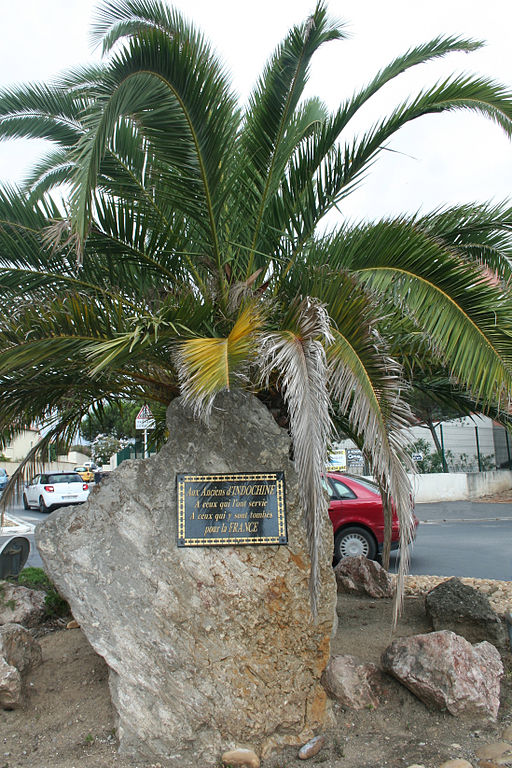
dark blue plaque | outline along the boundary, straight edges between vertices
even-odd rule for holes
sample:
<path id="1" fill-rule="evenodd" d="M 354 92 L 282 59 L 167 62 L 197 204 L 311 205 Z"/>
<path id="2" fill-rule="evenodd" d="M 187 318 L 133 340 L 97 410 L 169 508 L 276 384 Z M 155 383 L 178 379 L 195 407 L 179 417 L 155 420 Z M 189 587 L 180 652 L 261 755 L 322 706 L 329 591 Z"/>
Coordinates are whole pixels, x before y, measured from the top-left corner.
<path id="1" fill-rule="evenodd" d="M 237 473 L 210 475 L 177 474 L 178 522 L 178 547 L 203 546 L 287 544 L 284 475 L 283 471 L 264 473 Z"/>

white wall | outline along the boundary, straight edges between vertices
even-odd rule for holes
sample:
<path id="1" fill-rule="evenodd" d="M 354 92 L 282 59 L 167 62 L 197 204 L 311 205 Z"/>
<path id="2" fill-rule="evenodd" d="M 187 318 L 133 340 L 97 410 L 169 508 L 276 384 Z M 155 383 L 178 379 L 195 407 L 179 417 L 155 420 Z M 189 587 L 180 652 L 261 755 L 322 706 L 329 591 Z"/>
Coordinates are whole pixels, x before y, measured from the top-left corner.
<path id="1" fill-rule="evenodd" d="M 505 490 L 512 489 L 512 470 L 497 470 L 480 473 L 443 473 L 421 474 L 410 476 L 416 503 L 443 501 L 470 500 Z"/>
<path id="2" fill-rule="evenodd" d="M 2 452 L 5 457 L 13 461 L 20 461 L 28 454 L 30 450 L 40 439 L 40 435 L 38 430 L 28 429 L 13 438 L 11 442 L 4 448 Z"/>

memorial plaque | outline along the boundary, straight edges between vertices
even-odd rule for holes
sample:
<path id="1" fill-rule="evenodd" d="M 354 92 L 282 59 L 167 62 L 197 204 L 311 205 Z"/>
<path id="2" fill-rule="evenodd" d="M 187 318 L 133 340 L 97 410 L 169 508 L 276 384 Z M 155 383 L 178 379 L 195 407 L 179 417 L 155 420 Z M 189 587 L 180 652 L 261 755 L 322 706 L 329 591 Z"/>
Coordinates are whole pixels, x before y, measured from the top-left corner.
<path id="1" fill-rule="evenodd" d="M 283 471 L 270 473 L 244 473 L 209 475 L 177 474 L 178 522 L 178 547 L 205 546 L 287 544 L 284 475 Z"/>

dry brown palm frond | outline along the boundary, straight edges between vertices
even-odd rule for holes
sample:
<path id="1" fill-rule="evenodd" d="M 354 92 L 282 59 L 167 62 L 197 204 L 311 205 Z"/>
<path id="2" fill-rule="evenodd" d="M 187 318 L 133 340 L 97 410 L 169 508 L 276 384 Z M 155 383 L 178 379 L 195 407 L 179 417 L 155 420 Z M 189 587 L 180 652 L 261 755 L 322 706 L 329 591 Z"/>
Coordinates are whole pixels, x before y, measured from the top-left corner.
<path id="1" fill-rule="evenodd" d="M 289 327 L 285 330 L 268 334 L 261 341 L 262 374 L 261 380 L 267 382 L 271 376 L 276 376 L 288 408 L 296 468 L 300 481 L 299 490 L 311 562 L 310 581 L 310 591 L 312 614 L 316 618 L 317 613 L 319 578 L 319 558 L 331 555 L 322 551 L 320 534 L 322 517 L 327 513 L 327 502 L 322 485 L 322 473 L 326 467 L 327 445 L 331 427 L 327 386 L 327 368 L 324 344 L 331 340 L 329 318 L 325 309 L 317 300 L 306 298 L 298 304 L 290 319 Z"/>
<path id="2" fill-rule="evenodd" d="M 329 349 L 329 372 L 331 396 L 338 401 L 341 413 L 346 415 L 352 428 L 363 439 L 363 451 L 370 460 L 373 473 L 382 491 L 386 530 L 386 542 L 383 560 L 389 555 L 389 547 L 392 509 L 395 508 L 400 524 L 400 561 L 394 609 L 394 619 L 395 625 L 403 603 L 404 577 L 408 570 L 409 562 L 409 544 L 412 533 L 412 505 L 411 486 L 407 471 L 414 471 L 407 448 L 405 427 L 410 426 L 412 419 L 409 408 L 400 395 L 401 383 L 399 366 L 389 358 L 382 356 L 378 382 L 373 381 L 361 358 L 337 330 L 334 342 Z"/>
<path id="3" fill-rule="evenodd" d="M 249 299 L 252 294 L 254 283 L 263 270 L 258 268 L 247 280 L 235 283 L 230 286 L 228 298 L 228 312 L 232 313 L 238 310 L 241 305 Z"/>
<path id="4" fill-rule="evenodd" d="M 44 246 L 51 248 L 52 252 L 56 251 L 59 248 L 71 248 L 77 253 L 77 263 L 82 263 L 82 250 L 80 246 L 78 237 L 72 229 L 70 218 L 64 218 L 59 220 L 55 220 L 42 231 L 41 239 Z"/>

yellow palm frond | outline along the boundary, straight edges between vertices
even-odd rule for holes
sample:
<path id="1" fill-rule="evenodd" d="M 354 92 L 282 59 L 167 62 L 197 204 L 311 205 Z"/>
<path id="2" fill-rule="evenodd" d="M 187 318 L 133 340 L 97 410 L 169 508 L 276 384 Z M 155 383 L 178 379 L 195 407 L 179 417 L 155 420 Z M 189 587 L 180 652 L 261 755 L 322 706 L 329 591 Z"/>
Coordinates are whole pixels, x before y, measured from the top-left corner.
<path id="1" fill-rule="evenodd" d="M 180 343 L 176 357 L 176 363 L 182 394 L 186 402 L 190 403 L 196 413 L 205 416 L 209 414 L 215 394 L 223 389 L 230 389 L 235 378 L 242 376 L 243 365 L 250 360 L 257 348 L 257 336 L 262 324 L 261 312 L 255 304 L 249 304 L 243 309 L 227 337 L 193 338 Z"/>

